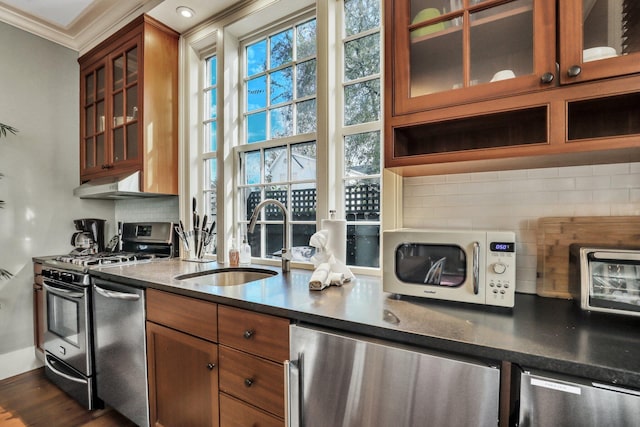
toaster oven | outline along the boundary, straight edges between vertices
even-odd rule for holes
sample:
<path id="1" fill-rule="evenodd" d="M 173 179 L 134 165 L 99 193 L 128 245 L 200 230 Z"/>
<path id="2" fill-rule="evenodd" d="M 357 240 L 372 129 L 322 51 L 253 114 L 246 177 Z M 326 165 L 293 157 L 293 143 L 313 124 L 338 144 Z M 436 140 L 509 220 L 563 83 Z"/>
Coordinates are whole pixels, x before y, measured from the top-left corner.
<path id="1" fill-rule="evenodd" d="M 574 265 L 570 266 L 570 282 L 574 290 L 579 286 L 580 304 L 583 310 L 640 316 L 640 248 L 610 248 L 604 247 L 571 245 L 570 250 L 570 262 Z"/>
<path id="2" fill-rule="evenodd" d="M 383 287 L 384 291 L 396 294 L 496 306 L 514 307 L 516 258 L 515 233 L 506 231 L 479 231 L 406 229 L 384 231 L 383 236 Z"/>

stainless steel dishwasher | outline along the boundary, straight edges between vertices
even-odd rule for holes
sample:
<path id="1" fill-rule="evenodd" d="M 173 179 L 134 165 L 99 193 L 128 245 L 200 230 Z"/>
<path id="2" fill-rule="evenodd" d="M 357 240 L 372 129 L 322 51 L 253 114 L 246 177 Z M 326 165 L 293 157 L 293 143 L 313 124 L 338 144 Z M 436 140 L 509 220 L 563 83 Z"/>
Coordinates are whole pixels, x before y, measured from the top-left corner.
<path id="1" fill-rule="evenodd" d="M 146 353 L 145 314 L 145 305 L 144 290 L 96 278 L 93 278 L 93 300 L 96 378 L 97 394 L 104 402 L 140 426 L 149 427 L 148 391 Z"/>
<path id="2" fill-rule="evenodd" d="M 285 363 L 288 425 L 310 427 L 356 426 L 383 427 L 393 426 L 402 427 L 424 426 L 437 427 L 494 427 L 498 426 L 499 406 L 500 370 L 496 364 L 435 353 L 388 342 L 312 328 L 293 325 L 290 329 L 290 361 Z"/>

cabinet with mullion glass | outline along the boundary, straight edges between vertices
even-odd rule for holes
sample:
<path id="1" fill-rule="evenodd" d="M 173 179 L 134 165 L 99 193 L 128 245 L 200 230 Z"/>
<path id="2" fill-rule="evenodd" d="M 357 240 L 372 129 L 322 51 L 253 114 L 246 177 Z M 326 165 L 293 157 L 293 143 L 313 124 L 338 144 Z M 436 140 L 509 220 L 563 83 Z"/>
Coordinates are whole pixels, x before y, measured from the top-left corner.
<path id="1" fill-rule="evenodd" d="M 139 171 L 140 190 L 146 193 L 167 194 L 178 194 L 178 142 L 178 33 L 147 15 L 142 15 L 79 59 L 81 74 L 81 152 L 80 179 L 81 183 L 96 179 L 120 179 Z"/>

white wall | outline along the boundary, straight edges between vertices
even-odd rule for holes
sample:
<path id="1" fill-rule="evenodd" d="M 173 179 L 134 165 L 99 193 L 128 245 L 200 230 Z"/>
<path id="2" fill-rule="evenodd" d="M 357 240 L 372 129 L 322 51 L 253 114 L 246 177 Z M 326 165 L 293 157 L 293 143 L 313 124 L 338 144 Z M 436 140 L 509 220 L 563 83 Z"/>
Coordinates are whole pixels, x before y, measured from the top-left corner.
<path id="1" fill-rule="evenodd" d="M 640 215 L 640 163 L 619 164 L 521 170 L 498 172 L 458 174 L 410 178 L 404 178 L 403 227 L 470 229 L 502 229 L 515 231 L 517 243 L 517 292 L 535 293 L 536 277 L 536 234 L 538 218 L 553 216 L 595 216 Z"/>
<path id="2" fill-rule="evenodd" d="M 37 365 L 33 356 L 32 289 L 33 278 L 32 257 L 67 253 L 71 250 L 70 237 L 74 229 L 72 220 L 76 218 L 93 217 L 107 219 L 111 232 L 115 231 L 114 220 L 114 203 L 110 201 L 81 200 L 73 196 L 72 191 L 79 183 L 79 156 L 78 152 L 79 120 L 79 70 L 76 52 L 0 22 L 0 122 L 14 126 L 20 133 L 0 139 L 0 171 L 5 175 L 0 181 L 0 199 L 6 202 L 5 208 L 0 211 L 0 267 L 13 273 L 14 277 L 8 280 L 0 280 L 0 379 L 28 370 Z"/>

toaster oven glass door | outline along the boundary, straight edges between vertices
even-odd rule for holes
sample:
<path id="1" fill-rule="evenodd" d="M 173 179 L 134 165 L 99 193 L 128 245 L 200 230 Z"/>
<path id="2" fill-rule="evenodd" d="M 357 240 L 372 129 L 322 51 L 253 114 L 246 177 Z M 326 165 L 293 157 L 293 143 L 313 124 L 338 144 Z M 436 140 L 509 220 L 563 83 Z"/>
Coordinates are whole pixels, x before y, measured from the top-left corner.
<path id="1" fill-rule="evenodd" d="M 619 253 L 612 254 L 609 258 L 605 252 L 594 252 L 589 255 L 589 273 L 591 277 L 591 287 L 589 297 L 589 303 L 591 307 L 595 307 L 640 312 L 640 254 L 622 259 Z"/>
<path id="2" fill-rule="evenodd" d="M 420 285 L 430 285 L 453 288 L 463 285 L 468 274 L 467 267 L 467 258 L 464 250 L 457 245 L 441 244 L 406 243 L 399 246 L 395 253 L 396 260 L 395 265 L 397 277 L 405 283 Z"/>

